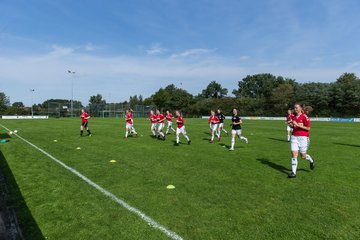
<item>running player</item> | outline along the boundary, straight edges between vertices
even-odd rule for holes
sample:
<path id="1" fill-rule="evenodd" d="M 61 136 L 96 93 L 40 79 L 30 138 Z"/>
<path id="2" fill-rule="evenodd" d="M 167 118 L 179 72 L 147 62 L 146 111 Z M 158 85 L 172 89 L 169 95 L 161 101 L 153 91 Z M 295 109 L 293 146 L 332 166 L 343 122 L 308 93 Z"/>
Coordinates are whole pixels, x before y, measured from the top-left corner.
<path id="1" fill-rule="evenodd" d="M 232 122 L 231 127 L 232 125 L 232 135 L 231 148 L 228 150 L 232 151 L 234 150 L 235 140 L 236 135 L 240 138 L 238 139 L 245 141 L 246 145 L 248 143 L 248 139 L 245 137 L 241 136 L 242 130 L 241 124 L 243 123 L 241 119 L 238 115 L 238 111 L 235 107 L 233 110 Z"/>
<path id="2" fill-rule="evenodd" d="M 293 111 L 292 109 L 288 109 L 287 114 L 288 114 L 287 117 L 287 122 L 286 120 L 287 128 L 287 140 L 290 141 L 290 140 L 292 129 L 289 125 L 289 124 L 292 120 L 294 116 Z"/>
<path id="3" fill-rule="evenodd" d="M 81 109 L 81 113 L 80 117 L 82 121 L 82 123 L 80 127 L 80 136 L 84 135 L 83 134 L 83 130 L 86 129 L 87 133 L 87 136 L 91 136 L 91 132 L 89 128 L 88 127 L 88 120 L 90 117 L 90 115 L 83 109 Z"/>
<path id="4" fill-rule="evenodd" d="M 173 114 L 168 111 L 166 111 L 166 117 L 165 115 L 168 124 L 167 127 L 166 132 L 165 134 L 167 135 L 170 129 L 174 132 L 175 132 L 175 130 L 172 126 L 172 119 L 174 118 Z"/>
<path id="5" fill-rule="evenodd" d="M 159 112 L 161 111 L 157 109 L 156 112 L 156 116 L 158 124 L 157 133 L 158 134 L 158 138 L 160 138 L 160 135 L 164 141 L 165 140 L 165 136 L 162 130 L 163 130 L 164 126 L 165 119 L 164 115 Z"/>
<path id="6" fill-rule="evenodd" d="M 128 110 L 126 110 L 125 120 L 126 122 L 126 130 L 125 137 L 123 138 L 127 139 L 129 134 L 133 134 L 137 135 L 137 131 L 136 133 L 134 126 L 133 128 L 133 119 L 132 110 L 130 109 Z"/>
<path id="7" fill-rule="evenodd" d="M 310 120 L 307 115 L 303 111 L 303 107 L 298 103 L 294 104 L 295 115 L 292 120 L 289 124 L 293 129 L 291 140 L 291 152 L 292 156 L 291 160 L 292 166 L 292 172 L 287 176 L 290 178 L 295 178 L 297 169 L 298 161 L 297 159 L 299 150 L 301 155 L 302 159 L 310 161 L 310 169 L 314 169 L 315 163 L 311 156 L 307 154 L 308 146 L 309 142 Z"/>
<path id="8" fill-rule="evenodd" d="M 176 115 L 177 117 L 176 122 L 178 126 L 177 125 L 176 134 L 176 141 L 175 145 L 178 146 L 179 144 L 179 138 L 181 132 L 186 139 L 189 146 L 191 142 L 188 136 L 187 135 L 186 130 L 184 124 L 184 119 L 181 114 L 180 111 L 176 111 Z"/>
<path id="9" fill-rule="evenodd" d="M 215 111 L 211 110 L 211 114 L 208 120 L 208 121 L 210 125 L 211 133 L 212 137 L 211 135 L 211 140 L 208 141 L 211 143 L 214 141 L 214 136 L 216 132 L 218 125 L 219 121 L 220 122 L 216 115 L 215 116 Z"/>
<path id="10" fill-rule="evenodd" d="M 155 115 L 153 110 L 151 110 L 150 113 L 149 119 L 151 123 L 151 131 L 153 135 L 153 137 L 156 137 L 157 123 L 157 119 L 156 115 Z"/>
<path id="11" fill-rule="evenodd" d="M 218 126 L 217 129 L 217 135 L 220 141 L 221 137 L 221 131 L 225 132 L 227 134 L 229 133 L 224 129 L 223 125 L 224 125 L 225 116 L 221 111 L 219 108 L 217 111 L 217 117 L 219 120 Z"/>

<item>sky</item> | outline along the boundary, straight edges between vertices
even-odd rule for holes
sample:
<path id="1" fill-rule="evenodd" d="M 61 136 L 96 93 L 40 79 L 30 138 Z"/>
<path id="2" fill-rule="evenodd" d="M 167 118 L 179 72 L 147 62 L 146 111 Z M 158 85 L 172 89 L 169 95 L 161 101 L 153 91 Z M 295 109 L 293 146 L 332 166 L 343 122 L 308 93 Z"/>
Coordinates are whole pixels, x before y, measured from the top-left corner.
<path id="1" fill-rule="evenodd" d="M 360 0 L 255 0 L 251 1 L 239 0 L 96 0 L 0 0 L 0 91 L 10 97 L 11 103 L 21 101 L 28 105 L 42 102 L 50 98 L 75 99 L 87 105 L 90 96 L 100 93 L 107 102 L 121 102 L 136 94 L 148 97 L 161 87 L 174 84 L 196 95 L 212 81 L 217 81 L 231 93 L 237 86 L 237 82 L 248 75 L 260 73 L 269 73 L 295 79 L 299 82 L 332 82 L 345 72 L 353 72 L 360 76 Z M 67 70 L 76 72 L 70 75 Z"/>

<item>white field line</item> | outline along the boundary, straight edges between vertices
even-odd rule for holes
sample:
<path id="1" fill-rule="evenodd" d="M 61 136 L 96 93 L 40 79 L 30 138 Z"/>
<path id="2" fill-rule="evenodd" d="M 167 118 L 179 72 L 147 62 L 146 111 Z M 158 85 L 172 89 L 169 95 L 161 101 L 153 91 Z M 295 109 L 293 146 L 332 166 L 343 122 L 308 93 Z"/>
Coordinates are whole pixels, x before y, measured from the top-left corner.
<path id="1" fill-rule="evenodd" d="M 86 177 L 76 170 L 68 166 L 48 153 L 44 150 L 38 147 L 34 144 L 25 139 L 17 134 L 13 134 L 22 140 L 42 153 L 60 165 L 74 174 L 99 191 L 106 196 L 110 198 L 117 203 L 129 211 L 135 214 L 143 220 L 154 229 L 157 229 L 164 233 L 172 239 L 177 240 L 182 240 L 183 238 L 165 227 L 142 212 L 136 208 L 131 206 L 123 200 L 120 199 L 113 194 Z M 0 124 L 0 125 L 9 132 L 11 130 Z"/>

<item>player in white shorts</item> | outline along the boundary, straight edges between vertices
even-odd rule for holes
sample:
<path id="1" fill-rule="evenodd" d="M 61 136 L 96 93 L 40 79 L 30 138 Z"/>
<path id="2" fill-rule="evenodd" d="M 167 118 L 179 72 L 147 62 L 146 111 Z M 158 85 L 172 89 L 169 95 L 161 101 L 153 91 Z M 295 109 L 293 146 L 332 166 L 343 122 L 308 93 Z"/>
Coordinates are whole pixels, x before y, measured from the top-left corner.
<path id="1" fill-rule="evenodd" d="M 166 119 L 164 115 L 159 112 L 161 111 L 157 109 L 156 111 L 157 123 L 158 121 L 157 132 L 158 136 L 156 137 L 160 138 L 160 135 L 165 142 L 165 134 L 163 132 L 164 125 L 165 119 Z"/>
<path id="2" fill-rule="evenodd" d="M 235 107 L 233 110 L 232 123 L 231 122 L 232 130 L 232 135 L 231 148 L 228 150 L 233 151 L 234 149 L 235 143 L 235 139 L 237 135 L 239 139 L 245 141 L 245 143 L 248 143 L 248 139 L 245 137 L 241 136 L 242 132 L 242 129 L 241 124 L 243 123 L 241 119 L 238 115 L 238 111 Z"/>
<path id="3" fill-rule="evenodd" d="M 175 130 L 172 126 L 172 119 L 174 118 L 173 114 L 168 111 L 166 111 L 166 113 L 165 117 L 167 121 L 168 125 L 167 126 L 166 132 L 165 134 L 167 135 L 170 129 L 174 132 L 175 132 Z"/>
<path id="4" fill-rule="evenodd" d="M 150 114 L 148 121 L 149 119 L 151 123 L 151 130 L 153 137 L 156 137 L 157 123 L 157 119 L 156 114 L 155 116 L 153 109 L 152 111 L 151 109 Z"/>
<path id="5" fill-rule="evenodd" d="M 181 114 L 180 111 L 176 111 L 176 115 L 177 117 L 176 122 L 178 126 L 176 130 L 176 141 L 175 145 L 178 146 L 179 144 L 179 138 L 181 132 L 186 139 L 188 144 L 188 146 L 191 142 L 188 136 L 187 135 L 186 130 L 184 124 L 184 119 Z"/>
<path id="6" fill-rule="evenodd" d="M 133 123 L 132 110 L 130 109 L 128 110 L 126 110 L 125 120 L 126 122 L 126 130 L 125 137 L 123 138 L 127 139 L 129 134 L 133 134 L 137 135 L 137 131 L 136 133 L 134 126 L 133 128 Z"/>
<path id="7" fill-rule="evenodd" d="M 211 114 L 208 120 L 209 124 L 210 124 L 211 136 L 211 140 L 208 141 L 211 143 L 214 141 L 214 136 L 217 130 L 218 124 L 220 122 L 216 115 L 215 116 L 215 111 L 211 110 Z M 220 140 L 219 136 L 217 136 L 219 140 Z"/>
<path id="8" fill-rule="evenodd" d="M 219 108 L 216 115 L 219 120 L 218 126 L 217 129 L 217 134 L 216 134 L 219 140 L 221 139 L 221 133 L 222 131 L 226 133 L 227 135 L 228 133 L 224 128 L 224 124 L 225 116 L 221 111 Z"/>
<path id="9" fill-rule="evenodd" d="M 287 114 L 288 113 L 286 122 L 287 126 L 287 140 L 290 141 L 291 135 L 292 129 L 293 131 L 292 127 L 289 126 L 289 124 L 292 120 L 292 119 L 294 116 L 293 111 L 292 109 L 288 109 L 288 110 Z"/>
<path id="10" fill-rule="evenodd" d="M 291 160 L 292 166 L 292 172 L 287 176 L 290 178 L 295 178 L 297 169 L 298 162 L 297 159 L 299 151 L 302 159 L 310 161 L 310 169 L 314 169 L 315 163 L 311 156 L 307 154 L 309 141 L 310 121 L 308 117 L 303 111 L 303 107 L 298 103 L 294 105 L 295 115 L 292 119 L 290 123 L 289 122 L 290 127 L 293 127 L 293 130 L 291 138 L 291 152 L 292 156 Z"/>

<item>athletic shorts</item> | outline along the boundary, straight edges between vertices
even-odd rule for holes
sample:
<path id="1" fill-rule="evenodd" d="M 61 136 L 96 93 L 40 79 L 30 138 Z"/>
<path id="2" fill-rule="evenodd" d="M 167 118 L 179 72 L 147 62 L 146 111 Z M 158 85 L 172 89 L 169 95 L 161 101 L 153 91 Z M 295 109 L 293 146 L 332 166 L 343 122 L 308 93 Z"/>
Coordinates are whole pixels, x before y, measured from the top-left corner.
<path id="1" fill-rule="evenodd" d="M 82 124 L 81 125 L 85 128 L 87 128 L 88 124 L 88 122 L 82 122 Z"/>
<path id="2" fill-rule="evenodd" d="M 218 123 L 218 129 L 220 129 L 221 128 L 222 130 L 224 123 Z"/>
<path id="3" fill-rule="evenodd" d="M 156 123 L 152 123 L 151 125 L 151 129 L 157 130 L 156 129 Z"/>
<path id="4" fill-rule="evenodd" d="M 211 122 L 210 127 L 211 131 L 216 131 L 218 126 L 218 124 L 212 124 Z"/>
<path id="5" fill-rule="evenodd" d="M 241 129 L 232 129 L 232 135 L 236 134 L 237 135 L 241 135 L 242 131 Z"/>
<path id="6" fill-rule="evenodd" d="M 158 131 L 161 131 L 164 127 L 164 123 L 159 123 L 158 126 Z"/>
<path id="7" fill-rule="evenodd" d="M 171 127 L 172 126 L 172 122 L 170 120 L 168 123 L 168 127 Z"/>
<path id="8" fill-rule="evenodd" d="M 290 132 L 288 131 L 292 132 L 293 128 L 292 128 L 289 126 L 287 126 L 287 131 Z"/>
<path id="9" fill-rule="evenodd" d="M 291 151 L 299 151 L 301 153 L 306 153 L 308 149 L 309 143 L 309 138 L 305 136 L 291 136 Z"/>
<path id="10" fill-rule="evenodd" d="M 133 125 L 134 124 L 126 123 L 126 129 L 132 129 Z"/>
<path id="11" fill-rule="evenodd" d="M 176 134 L 179 135 L 180 133 L 185 134 L 186 134 L 186 131 L 185 126 L 180 127 L 182 128 L 177 128 L 176 130 Z"/>

